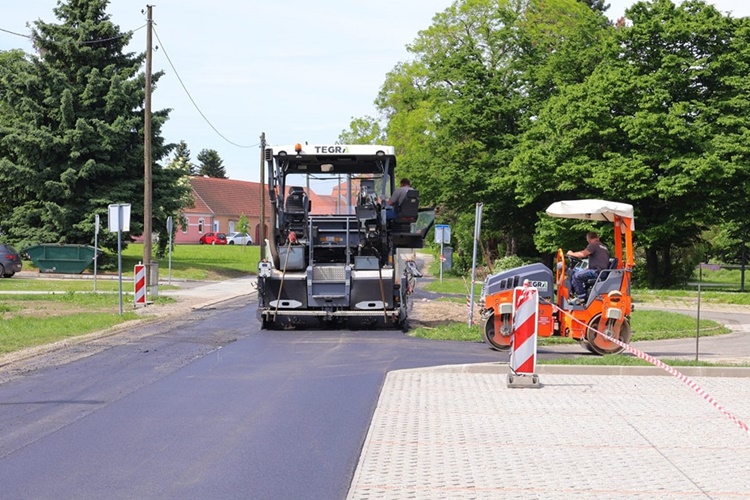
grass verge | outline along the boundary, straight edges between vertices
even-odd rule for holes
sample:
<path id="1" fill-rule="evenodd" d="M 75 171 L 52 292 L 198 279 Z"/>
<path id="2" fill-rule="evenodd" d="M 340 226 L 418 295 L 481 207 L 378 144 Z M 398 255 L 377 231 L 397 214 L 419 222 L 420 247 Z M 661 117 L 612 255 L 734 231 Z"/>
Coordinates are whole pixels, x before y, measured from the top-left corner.
<path id="1" fill-rule="evenodd" d="M 577 356 L 572 358 L 561 358 L 549 360 L 538 359 L 538 364 L 563 365 L 584 365 L 607 366 L 653 366 L 648 362 L 634 356 L 623 354 L 598 356 L 590 355 Z M 662 359 L 661 361 L 670 366 L 739 366 L 744 367 L 750 365 L 745 364 L 718 363 L 681 359 Z"/>
<path id="2" fill-rule="evenodd" d="M 72 315 L 51 317 L 14 317 L 0 321 L 0 355 L 30 347 L 56 342 L 68 338 L 106 329 L 113 326 L 138 317 L 133 311 L 124 314 L 95 312 Z"/>
<path id="3" fill-rule="evenodd" d="M 256 272 L 259 259 L 259 246 L 229 245 L 176 245 L 172 253 L 172 277 L 176 279 L 199 280 L 222 280 L 245 276 Z M 123 270 L 128 272 L 132 277 L 134 265 L 142 260 L 143 249 L 141 244 L 130 244 L 123 252 Z M 168 256 L 159 261 L 159 270 L 160 280 L 164 280 L 168 275 Z"/>
<path id="4" fill-rule="evenodd" d="M 656 340 L 695 337 L 696 325 L 695 319 L 682 314 L 662 311 L 642 310 L 644 311 L 634 311 L 631 317 L 631 325 L 633 332 L 631 341 Z M 418 327 L 409 334 L 415 337 L 442 340 L 449 340 L 478 342 L 482 341 L 480 326 L 474 325 L 470 327 L 464 323 L 455 322 L 433 327 Z M 700 335 L 704 337 L 727 333 L 731 330 L 712 320 L 702 319 L 700 325 Z M 539 345 L 545 345 L 575 343 L 573 339 L 561 337 L 539 337 Z"/>
<path id="5" fill-rule="evenodd" d="M 132 309 L 132 297 L 123 297 L 124 312 L 119 315 L 119 297 L 115 294 L 107 293 L 103 294 L 68 291 L 59 293 L 24 295 L 0 295 L 0 354 L 6 353 L 53 342 L 106 329 L 116 325 L 139 317 Z M 156 299 L 157 304 L 173 302 L 172 298 L 160 297 Z"/>

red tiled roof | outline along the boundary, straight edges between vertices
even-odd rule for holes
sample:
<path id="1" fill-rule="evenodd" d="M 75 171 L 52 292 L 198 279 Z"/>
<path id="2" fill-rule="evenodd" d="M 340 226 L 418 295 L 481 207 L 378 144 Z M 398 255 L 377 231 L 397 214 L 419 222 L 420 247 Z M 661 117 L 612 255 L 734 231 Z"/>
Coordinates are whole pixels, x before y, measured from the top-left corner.
<path id="1" fill-rule="evenodd" d="M 196 207 L 185 210 L 189 213 L 210 214 L 216 216 L 237 216 L 241 214 L 258 217 L 260 213 L 260 183 L 254 182 L 196 176 L 190 178 Z M 346 209 L 346 188 L 343 184 L 335 187 L 330 195 L 320 195 L 311 190 L 308 195 L 312 205 L 312 214 L 335 214 L 339 209 L 342 214 Z M 354 205 L 358 191 L 358 184 L 355 180 L 351 190 Z M 266 217 L 270 216 L 271 206 L 266 192 Z"/>
<path id="2" fill-rule="evenodd" d="M 196 176 L 189 179 L 193 189 L 195 201 L 195 208 L 188 210 L 192 212 L 205 212 L 217 215 L 238 215 L 242 214 L 260 216 L 260 183 L 254 182 Z M 267 192 L 265 198 L 266 204 L 266 215 L 270 214 L 270 205 Z"/>

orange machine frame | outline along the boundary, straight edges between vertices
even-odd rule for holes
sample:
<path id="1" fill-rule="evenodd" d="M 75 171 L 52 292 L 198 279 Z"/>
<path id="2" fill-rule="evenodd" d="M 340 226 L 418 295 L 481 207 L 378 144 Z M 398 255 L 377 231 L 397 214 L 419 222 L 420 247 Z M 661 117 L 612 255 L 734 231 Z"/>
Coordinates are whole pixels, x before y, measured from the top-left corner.
<path id="1" fill-rule="evenodd" d="M 579 341 L 590 351 L 600 354 L 619 352 L 623 349 L 616 344 L 597 334 L 597 330 L 626 342 L 630 339 L 629 317 L 632 309 L 632 301 L 630 293 L 631 278 L 634 261 L 632 234 L 634 223 L 633 218 L 614 215 L 614 255 L 617 259 L 617 269 L 625 271 L 619 289 L 597 296 L 597 300 L 591 300 L 584 308 L 571 306 L 569 301 L 570 291 L 566 285 L 565 255 L 562 249 L 558 249 L 556 257 L 556 304 L 540 302 L 538 316 L 538 337 L 560 336 L 572 338 Z M 494 318 L 494 346 L 504 348 L 509 347 L 513 336 L 508 334 L 512 328 L 512 319 L 509 315 L 512 306 L 513 289 L 502 291 L 485 298 L 485 310 L 492 309 Z M 506 334 L 498 335 L 501 331 Z"/>

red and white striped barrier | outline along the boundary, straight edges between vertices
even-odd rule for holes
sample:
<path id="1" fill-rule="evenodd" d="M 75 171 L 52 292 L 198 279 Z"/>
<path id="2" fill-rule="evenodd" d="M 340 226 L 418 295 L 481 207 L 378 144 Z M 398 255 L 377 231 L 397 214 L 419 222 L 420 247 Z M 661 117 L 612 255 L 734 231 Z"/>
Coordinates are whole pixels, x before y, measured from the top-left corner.
<path id="1" fill-rule="evenodd" d="M 134 266 L 134 306 L 136 307 L 140 305 L 146 306 L 146 276 L 145 265 L 139 264 Z"/>
<path id="2" fill-rule="evenodd" d="M 713 406 L 749 435 L 750 435 L 750 427 L 727 410 L 715 400 L 693 380 L 687 376 L 656 358 L 600 331 L 596 330 L 597 334 L 602 335 L 605 339 L 618 345 L 637 357 L 646 361 L 666 371 L 695 391 Z M 563 310 L 553 304 L 553 307 L 563 314 L 569 315 L 568 311 Z M 585 326 L 584 323 L 571 316 L 573 320 Z"/>
<path id="3" fill-rule="evenodd" d="M 534 374 L 536 369 L 537 348 L 538 312 L 539 296 L 536 288 L 530 287 L 527 281 L 523 287 L 514 288 L 513 335 L 511 346 L 510 369 L 517 374 Z"/>

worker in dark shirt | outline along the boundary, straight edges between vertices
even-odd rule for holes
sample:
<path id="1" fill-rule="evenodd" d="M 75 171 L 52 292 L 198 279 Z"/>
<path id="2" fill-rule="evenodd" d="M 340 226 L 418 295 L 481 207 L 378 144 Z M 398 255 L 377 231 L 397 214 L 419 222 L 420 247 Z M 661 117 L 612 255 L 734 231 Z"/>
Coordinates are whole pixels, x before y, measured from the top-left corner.
<path id="1" fill-rule="evenodd" d="M 575 252 L 569 250 L 566 255 L 580 259 L 588 258 L 588 268 L 583 270 L 576 271 L 573 275 L 572 282 L 574 292 L 578 298 L 583 298 L 585 291 L 584 285 L 586 280 L 596 277 L 600 271 L 608 268 L 609 262 L 609 255 L 608 248 L 600 241 L 596 232 L 589 232 L 586 236 L 588 244 L 585 249 Z"/>
<path id="2" fill-rule="evenodd" d="M 413 189 L 408 178 L 403 178 L 400 182 L 400 188 L 395 189 L 391 197 L 386 202 L 386 220 L 391 220 L 397 217 L 397 216 L 400 211 L 401 204 L 406 200 L 408 192 Z"/>

